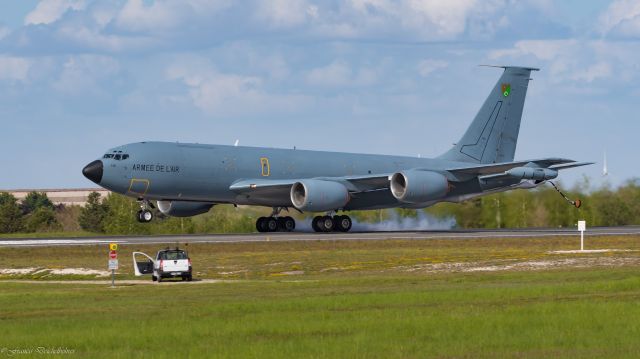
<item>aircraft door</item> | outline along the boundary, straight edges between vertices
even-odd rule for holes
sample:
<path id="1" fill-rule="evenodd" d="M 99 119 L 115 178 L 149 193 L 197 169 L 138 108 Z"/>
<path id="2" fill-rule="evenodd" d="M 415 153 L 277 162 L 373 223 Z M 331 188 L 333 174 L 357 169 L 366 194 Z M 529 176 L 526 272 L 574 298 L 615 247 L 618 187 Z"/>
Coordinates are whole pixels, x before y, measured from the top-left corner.
<path id="1" fill-rule="evenodd" d="M 145 196 L 148 190 L 150 182 L 148 179 L 143 179 L 131 178 L 130 180 L 128 192 L 137 196 L 141 197 Z"/>
<path id="2" fill-rule="evenodd" d="M 263 177 L 267 177 L 270 176 L 271 172 L 269 161 L 270 160 L 266 157 L 262 157 L 260 158 L 261 168 L 261 174 Z"/>
<path id="3" fill-rule="evenodd" d="M 140 276 L 150 274 L 152 274 L 154 269 L 154 260 L 148 255 L 142 252 L 133 252 L 132 257 L 133 257 L 134 271 L 135 276 Z M 142 258 L 137 259 L 136 256 L 137 255 Z"/>

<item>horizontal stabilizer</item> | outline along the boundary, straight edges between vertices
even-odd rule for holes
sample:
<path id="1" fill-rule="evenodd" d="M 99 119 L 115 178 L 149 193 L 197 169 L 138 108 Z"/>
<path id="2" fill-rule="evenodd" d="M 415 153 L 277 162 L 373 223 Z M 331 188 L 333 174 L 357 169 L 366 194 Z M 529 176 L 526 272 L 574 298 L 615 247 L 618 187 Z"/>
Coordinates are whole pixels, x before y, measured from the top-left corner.
<path id="1" fill-rule="evenodd" d="M 551 166 L 548 168 L 555 170 L 561 170 L 566 169 L 583 166 L 590 165 L 594 164 L 594 162 L 572 162 L 574 163 L 560 164 Z"/>

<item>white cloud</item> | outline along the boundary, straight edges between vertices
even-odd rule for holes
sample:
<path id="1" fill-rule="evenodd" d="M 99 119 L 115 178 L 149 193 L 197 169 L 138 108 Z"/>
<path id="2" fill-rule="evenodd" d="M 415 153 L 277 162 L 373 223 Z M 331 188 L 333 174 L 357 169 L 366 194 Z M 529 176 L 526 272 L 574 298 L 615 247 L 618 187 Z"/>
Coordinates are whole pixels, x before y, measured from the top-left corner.
<path id="1" fill-rule="evenodd" d="M 363 67 L 355 71 L 344 61 L 337 60 L 325 66 L 315 68 L 308 72 L 306 79 L 308 84 L 316 86 L 338 87 L 349 86 L 365 86 L 373 84 L 377 81 L 377 71 L 371 68 Z"/>
<path id="2" fill-rule="evenodd" d="M 590 83 L 605 79 L 611 83 L 630 83 L 639 77 L 638 68 L 640 61 L 640 43 L 620 42 L 599 40 L 581 41 L 573 39 L 567 40 L 525 40 L 516 42 L 512 48 L 496 50 L 489 53 L 489 58 L 493 60 L 502 59 L 509 59 L 512 63 L 529 65 L 540 67 L 549 72 L 551 81 L 555 83 L 567 82 Z"/>
<path id="3" fill-rule="evenodd" d="M 580 81 L 591 82 L 597 79 L 603 78 L 605 79 L 611 76 L 612 72 L 611 65 L 605 62 L 599 62 L 588 67 L 582 71 L 578 72 L 573 75 L 573 79 Z"/>
<path id="4" fill-rule="evenodd" d="M 68 58 L 62 66 L 62 70 L 56 80 L 53 81 L 52 87 L 61 93 L 69 95 L 99 95 L 104 93 L 107 82 L 115 77 L 121 70 L 118 60 L 111 57 L 98 55 L 76 55 Z M 115 89 L 107 89 L 112 91 Z"/>
<path id="5" fill-rule="evenodd" d="M 492 31 L 509 23 L 504 18 L 496 15 L 505 5 L 503 0 L 451 0 L 447 1 L 433 0 L 350 0 L 342 5 L 332 21 L 336 25 L 343 26 L 343 32 L 348 34 L 352 37 L 364 37 L 373 35 L 382 36 L 400 32 L 411 38 L 430 41 L 453 39 L 463 34 L 467 29 L 467 23 L 473 20 L 483 25 L 474 27 L 478 31 Z M 332 29 L 329 25 L 325 29 Z"/>
<path id="6" fill-rule="evenodd" d="M 4 56 L 0 55 L 0 80 L 4 80 L 24 82 L 28 80 L 29 74 L 30 69 L 32 65 L 32 61 L 28 59 L 19 57 Z"/>
<path id="7" fill-rule="evenodd" d="M 329 86 L 343 86 L 347 84 L 351 81 L 352 72 L 350 67 L 345 63 L 341 61 L 334 61 L 334 62 L 326 66 L 313 69 L 307 74 L 307 82 L 312 85 Z"/>
<path id="8" fill-rule="evenodd" d="M 421 61 L 418 65 L 418 71 L 421 76 L 426 77 L 433 72 L 445 68 L 449 65 L 446 61 L 430 59 L 426 59 Z"/>
<path id="9" fill-rule="evenodd" d="M 636 0 L 619 0 L 611 3 L 605 12 L 602 13 L 599 19 L 599 29 L 601 33 L 606 34 L 611 33 L 617 35 L 634 37 L 635 36 L 640 36 L 640 3 Z"/>
<path id="10" fill-rule="evenodd" d="M 401 14 L 403 23 L 410 28 L 424 31 L 435 32 L 436 37 L 441 37 L 449 38 L 464 32 L 467 18 L 477 3 L 475 0 L 451 0 L 447 1 L 435 0 L 407 0 L 403 14 Z M 427 36 L 431 34 L 424 32 Z"/>
<path id="11" fill-rule="evenodd" d="M 218 71 L 204 59 L 192 56 L 190 57 L 182 58 L 179 65 L 169 66 L 166 71 L 166 75 L 169 80 L 180 81 L 188 87 L 188 98 L 194 105 L 205 113 L 213 116 L 250 114 L 270 112 L 274 113 L 295 111 L 309 103 L 309 99 L 300 95 L 276 94 L 269 93 L 265 90 L 264 81 L 261 77 L 236 74 L 222 73 Z"/>
<path id="12" fill-rule="evenodd" d="M 192 21 L 199 19 L 204 19 L 220 11 L 225 9 L 231 5 L 231 0 L 225 0 L 210 1 L 204 0 L 183 0 L 179 1 L 165 0 L 157 0 L 148 5 L 142 0 L 128 0 L 122 8 L 117 17 L 116 23 L 121 29 L 125 29 L 131 31 L 149 31 L 175 29 L 181 26 L 187 26 Z"/>
<path id="13" fill-rule="evenodd" d="M 101 52 L 139 51 L 151 47 L 159 42 L 157 38 L 146 36 L 124 36 L 108 34 L 103 33 L 100 29 L 72 24 L 67 25 L 65 24 L 58 29 L 58 35 L 66 39 L 68 45 L 72 44 L 79 45 L 83 47 L 94 51 Z"/>
<path id="14" fill-rule="evenodd" d="M 24 21 L 24 25 L 39 24 L 49 24 L 54 22 L 61 18 L 68 10 L 81 10 L 85 8 L 85 4 L 84 0 L 41 0 L 33 11 L 27 14 Z"/>
<path id="15" fill-rule="evenodd" d="M 259 0 L 259 2 L 256 15 L 260 18 L 267 21 L 272 27 L 279 28 L 287 28 L 303 24 L 309 19 L 313 19 L 318 17 L 318 7 L 314 5 L 309 4 L 307 0 Z"/>
<path id="16" fill-rule="evenodd" d="M 11 33 L 9 32 L 11 32 L 9 28 L 2 26 L 0 26 L 0 40 L 1 40 L 5 37 Z"/>
<path id="17" fill-rule="evenodd" d="M 490 38 L 497 30 L 510 24 L 505 8 L 512 5 L 508 0 L 359 0 L 335 1 L 305 0 L 251 0 L 247 2 L 236 2 L 229 0 L 124 0 L 117 2 L 108 2 L 77 0 L 43 0 L 24 21 L 30 24 L 44 24 L 37 29 L 26 27 L 13 32 L 3 40 L 8 47 L 19 51 L 54 52 L 80 53 L 84 51 L 105 53 L 126 51 L 147 52 L 160 48 L 164 51 L 196 47 L 209 48 L 223 41 L 248 40 L 275 34 L 304 39 L 391 39 L 401 41 L 436 41 L 457 39 L 466 36 L 470 38 Z M 69 10 L 75 10 L 74 16 L 64 16 Z"/>
<path id="18" fill-rule="evenodd" d="M 148 6 L 144 4 L 142 0 L 129 0 L 123 7 L 117 17 L 116 22 L 119 27 L 129 30 L 147 30 L 157 28 L 174 28 L 181 20 L 181 11 L 178 11 L 178 2 L 170 3 L 158 1 L 152 3 Z"/>

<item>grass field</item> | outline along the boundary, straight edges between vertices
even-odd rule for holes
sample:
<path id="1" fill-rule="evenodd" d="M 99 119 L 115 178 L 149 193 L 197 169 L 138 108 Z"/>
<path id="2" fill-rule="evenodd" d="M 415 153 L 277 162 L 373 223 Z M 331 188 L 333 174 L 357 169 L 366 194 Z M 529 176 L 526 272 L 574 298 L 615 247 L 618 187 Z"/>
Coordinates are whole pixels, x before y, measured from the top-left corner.
<path id="1" fill-rule="evenodd" d="M 556 254 L 549 251 L 575 249 L 575 238 L 469 240 L 282 242 L 189 245 L 198 278 L 227 279 L 220 282 L 169 283 L 131 282 L 111 290 L 104 282 L 70 281 L 66 279 L 89 279 L 93 276 L 5 275 L 0 287 L 0 351 L 23 350 L 39 347 L 72 349 L 77 357 L 107 358 L 122 357 L 356 357 L 537 358 L 541 357 L 588 358 L 640 356 L 640 275 L 640 254 L 637 236 L 589 238 L 589 247 L 628 249 L 632 251 L 579 254 Z M 47 248 L 1 248 L 2 268 L 105 268 L 106 250 L 103 245 Z M 121 279 L 131 279 L 127 253 L 137 249 L 151 251 L 159 246 L 121 247 Z"/>

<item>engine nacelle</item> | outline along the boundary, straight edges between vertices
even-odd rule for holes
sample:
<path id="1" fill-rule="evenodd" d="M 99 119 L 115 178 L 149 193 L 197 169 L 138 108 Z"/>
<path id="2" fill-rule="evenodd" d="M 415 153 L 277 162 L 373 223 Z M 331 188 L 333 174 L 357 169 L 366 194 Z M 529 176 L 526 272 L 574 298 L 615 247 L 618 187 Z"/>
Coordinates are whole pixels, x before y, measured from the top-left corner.
<path id="1" fill-rule="evenodd" d="M 392 195 L 400 201 L 408 203 L 422 203 L 440 199 L 445 197 L 449 190 L 449 186 L 447 178 L 443 175 L 439 173 L 428 171 L 412 170 L 392 174 L 390 181 L 390 187 Z"/>
<path id="2" fill-rule="evenodd" d="M 546 168 L 524 167 L 515 167 L 505 172 L 510 176 L 518 179 L 535 180 L 548 180 L 556 178 L 558 175 L 558 171 L 551 169 Z"/>
<path id="3" fill-rule="evenodd" d="M 320 211 L 330 211 L 342 208 L 346 205 L 350 198 L 347 188 L 340 183 L 331 181 L 309 179 L 296 182 L 291 188 L 290 195 L 291 201 L 296 208 L 302 211 L 309 211 L 313 212 Z"/>
<path id="4" fill-rule="evenodd" d="M 180 217 L 189 217 L 208 212 L 213 205 L 212 203 L 197 202 L 177 201 L 157 201 L 157 206 L 160 212 L 164 214 L 169 216 Z"/>

